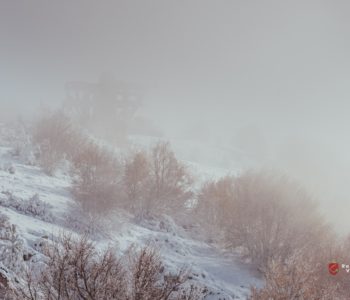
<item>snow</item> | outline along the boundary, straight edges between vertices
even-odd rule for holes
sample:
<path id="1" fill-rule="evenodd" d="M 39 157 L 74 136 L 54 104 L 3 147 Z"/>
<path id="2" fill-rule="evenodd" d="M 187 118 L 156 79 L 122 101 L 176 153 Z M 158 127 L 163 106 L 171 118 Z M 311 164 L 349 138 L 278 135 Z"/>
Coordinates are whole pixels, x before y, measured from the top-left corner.
<path id="1" fill-rule="evenodd" d="M 177 158 L 190 165 L 192 170 L 196 171 L 200 175 L 204 175 L 209 178 L 216 177 L 220 177 L 229 174 L 235 175 L 244 169 L 250 168 L 253 164 L 253 161 L 240 150 L 234 147 L 224 146 L 193 140 L 174 138 L 166 140 L 170 142 L 172 148 L 176 154 Z M 161 140 L 157 137 L 147 136 L 140 136 L 134 135 L 129 138 L 133 148 L 137 149 L 142 148 L 149 148 Z"/>
<path id="2" fill-rule="evenodd" d="M 193 238 L 190 232 L 175 224 L 169 217 L 165 216 L 159 219 L 137 224 L 127 212 L 119 211 L 107 220 L 111 223 L 107 233 L 105 237 L 97 241 L 97 246 L 102 247 L 112 243 L 116 244 L 121 253 L 132 245 L 141 246 L 148 244 L 155 246 L 160 252 L 168 269 L 189 268 L 191 280 L 207 286 L 212 293 L 203 299 L 247 299 L 250 285 L 261 286 L 262 281 L 250 266 L 241 262 L 238 255 L 224 253 L 213 246 Z M 45 174 L 38 167 L 26 164 L 11 154 L 11 148 L 7 145 L 2 145 L 0 136 L 0 198 L 5 197 L 8 193 L 25 201 L 38 194 L 41 200 L 50 205 L 50 210 L 54 217 L 52 222 L 44 221 L 34 216 L 25 214 L 10 207 L 0 207 L 1 212 L 8 216 L 13 224 L 17 224 L 19 232 L 26 242 L 27 247 L 32 248 L 35 242 L 44 236 L 51 236 L 68 229 L 63 224 L 64 217 L 68 209 L 74 202 L 70 193 L 71 179 L 68 174 L 61 173 L 52 177 Z M 204 155 L 199 149 L 203 149 L 203 144 L 182 142 L 171 142 L 176 153 L 185 162 L 194 173 L 202 175 L 202 180 L 214 176 L 226 175 L 233 165 L 235 170 L 240 170 L 239 165 L 232 161 L 214 166 L 209 163 L 213 157 L 217 160 L 225 160 L 225 152 L 240 154 L 235 149 L 221 149 L 211 148 L 209 156 Z M 134 147 L 144 147 L 157 141 L 148 137 L 133 137 Z M 13 166 L 14 174 L 9 173 L 9 166 Z"/>

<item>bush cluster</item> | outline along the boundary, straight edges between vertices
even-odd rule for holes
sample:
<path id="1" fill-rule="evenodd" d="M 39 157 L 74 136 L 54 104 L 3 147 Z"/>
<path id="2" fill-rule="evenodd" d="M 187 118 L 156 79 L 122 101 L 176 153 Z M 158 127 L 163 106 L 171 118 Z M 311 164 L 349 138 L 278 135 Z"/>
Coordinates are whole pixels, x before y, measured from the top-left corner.
<path id="1" fill-rule="evenodd" d="M 349 283 L 340 276 L 335 280 L 328 274 L 327 264 L 334 259 L 345 261 L 350 258 L 335 239 L 331 228 L 322 217 L 314 201 L 300 186 L 289 180 L 284 176 L 270 172 L 248 172 L 235 177 L 227 177 L 214 181 L 207 182 L 200 191 L 195 211 L 205 229 L 210 229 L 212 234 L 216 234 L 228 249 L 235 249 L 239 247 L 252 262 L 260 270 L 264 277 L 266 284 L 261 290 L 252 287 L 251 300 L 288 299 L 346 299 L 350 289 Z"/>
<path id="2" fill-rule="evenodd" d="M 164 300 L 171 299 L 186 300 L 199 299 L 199 292 L 195 294 L 193 288 L 186 288 L 184 285 L 187 280 L 186 272 L 182 270 L 174 274 L 167 273 L 160 257 L 156 251 L 147 247 L 140 250 L 130 249 L 125 257 L 120 258 L 115 255 L 116 251 L 112 247 L 99 252 L 87 238 L 83 237 L 76 239 L 68 235 L 62 235 L 59 239 L 49 244 L 44 248 L 45 260 L 44 267 L 40 270 L 28 270 L 24 284 L 18 288 L 18 298 L 31 300 L 82 299 L 98 300 L 103 299 L 138 300 Z"/>
<path id="3" fill-rule="evenodd" d="M 75 180 L 73 191 L 75 198 L 84 210 L 93 213 L 104 214 L 120 207 L 126 208 L 140 219 L 154 215 L 169 214 L 173 216 L 179 213 L 191 211 L 209 237 L 223 243 L 227 249 L 240 249 L 265 276 L 266 285 L 262 290 L 252 289 L 252 299 L 331 299 L 329 295 L 337 295 L 338 299 L 343 299 L 340 287 L 349 292 L 350 288 L 344 280 L 334 287 L 324 274 L 321 266 L 331 259 L 329 245 L 333 243 L 331 230 L 320 214 L 314 201 L 302 188 L 284 176 L 270 172 L 247 172 L 237 176 L 230 176 L 206 182 L 193 200 L 193 180 L 185 166 L 176 157 L 169 144 L 161 142 L 148 151 L 142 151 L 129 155 L 124 162 L 105 147 L 87 137 L 74 127 L 64 115 L 56 113 L 40 121 L 35 131 L 33 140 L 39 145 L 41 165 L 48 173 L 52 173 L 62 159 L 69 160 Z M 148 250 L 133 256 L 134 260 L 129 270 L 125 270 L 117 259 L 108 252 L 101 256 L 91 252 L 92 261 L 81 262 L 86 246 L 90 252 L 93 247 L 84 240 L 73 247 L 81 255 L 71 262 L 68 269 L 73 268 L 72 273 L 64 274 L 63 278 L 70 278 L 69 282 L 60 282 L 61 278 L 56 278 L 58 265 L 52 271 L 50 264 L 65 264 L 63 260 L 51 261 L 46 270 L 46 278 L 31 279 L 31 292 L 48 295 L 62 293 L 67 293 L 62 286 L 74 296 L 61 296 L 65 299 L 95 299 L 96 295 L 102 299 L 190 299 L 181 297 L 175 293 L 177 285 L 182 284 L 179 276 L 166 277 L 160 274 L 160 263 L 156 255 Z M 90 272 L 98 279 L 97 271 L 107 277 L 113 274 L 111 281 L 119 290 L 107 285 L 101 290 L 92 284 L 89 288 L 80 284 L 91 279 L 83 277 Z M 124 274 L 131 271 L 132 275 L 128 282 L 133 285 L 124 283 Z M 78 271 L 82 273 L 78 279 L 69 277 Z M 338 255 L 346 258 L 345 251 L 340 249 Z M 47 291 L 47 282 L 52 283 L 52 287 Z M 103 269 L 106 261 L 111 268 Z M 88 298 L 85 293 L 96 293 Z M 55 282 L 60 283 L 59 287 L 55 286 Z M 59 259 L 61 253 L 54 256 Z M 125 298 L 118 298 L 115 293 Z M 54 299 L 47 296 L 43 299 Z M 144 263 L 148 266 L 144 270 Z"/>
<path id="4" fill-rule="evenodd" d="M 266 268 L 270 260 L 284 260 L 290 257 L 296 249 L 306 251 L 312 251 L 327 244 L 331 231 L 318 211 L 314 201 L 297 185 L 284 177 L 268 172 L 249 172 L 236 177 L 228 177 L 205 184 L 199 195 L 197 210 L 199 215 L 210 222 L 209 226 L 214 226 L 223 233 L 223 238 L 227 247 L 231 248 L 242 247 L 255 264 L 262 270 Z"/>
<path id="5" fill-rule="evenodd" d="M 184 211 L 188 200 L 192 197 L 191 187 L 193 181 L 185 165 L 178 161 L 170 147 L 169 143 L 161 142 L 157 144 L 148 152 L 139 152 L 129 156 L 125 161 L 120 160 L 115 153 L 88 137 L 76 128 L 70 120 L 62 113 L 56 112 L 40 120 L 35 127 L 32 140 L 41 148 L 40 157 L 41 165 L 47 173 L 52 174 L 64 158 L 70 162 L 74 179 L 73 194 L 83 208 L 90 212 L 103 213 L 108 212 L 117 207 L 125 207 L 140 218 L 152 214 Z"/>
<path id="6" fill-rule="evenodd" d="M 8 218 L 5 214 L 0 214 L 0 262 L 9 269 L 17 273 L 21 273 L 23 270 L 23 259 L 24 245 L 24 241 L 19 235 L 16 226 L 10 223 Z"/>
<path id="7" fill-rule="evenodd" d="M 4 207 L 8 207 L 16 210 L 21 213 L 26 215 L 30 215 L 42 220 L 51 222 L 55 219 L 51 211 L 52 206 L 46 202 L 41 200 L 39 194 L 35 194 L 27 200 L 21 198 L 16 196 L 11 192 L 6 191 L 1 193 L 0 201 L 0 205 Z"/>

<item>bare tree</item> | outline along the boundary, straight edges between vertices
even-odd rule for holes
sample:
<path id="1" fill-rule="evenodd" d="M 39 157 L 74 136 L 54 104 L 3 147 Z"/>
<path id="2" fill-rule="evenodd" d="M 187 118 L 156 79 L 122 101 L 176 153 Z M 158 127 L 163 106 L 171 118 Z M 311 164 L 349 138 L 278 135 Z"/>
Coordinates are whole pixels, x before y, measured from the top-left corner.
<path id="1" fill-rule="evenodd" d="M 149 193 L 150 184 L 150 180 L 149 176 L 150 172 L 150 164 L 146 153 L 142 152 L 138 152 L 128 160 L 126 161 L 125 166 L 125 171 L 123 179 L 124 189 L 125 187 L 125 193 L 127 197 L 127 207 L 134 213 L 138 213 L 143 210 L 144 203 Z"/>
<path id="2" fill-rule="evenodd" d="M 185 211 L 187 202 L 191 198 L 193 194 L 191 190 L 193 180 L 186 168 L 185 165 L 177 160 L 174 153 L 171 149 L 169 143 L 160 142 L 152 148 L 151 153 L 138 153 L 126 163 L 124 178 L 124 185 L 128 199 L 129 204 L 134 210 L 137 215 L 141 217 L 145 215 L 163 213 L 172 213 Z"/>
<path id="3" fill-rule="evenodd" d="M 42 167 L 48 174 L 52 175 L 60 162 L 63 158 L 71 159 L 76 156 L 80 149 L 86 142 L 85 136 L 76 128 L 74 126 L 70 119 L 61 111 L 55 111 L 53 112 L 45 112 L 41 118 L 35 123 L 33 131 L 33 142 L 38 145 L 40 150 L 39 161 Z"/>
<path id="4" fill-rule="evenodd" d="M 209 238 L 222 237 L 222 229 L 227 223 L 228 211 L 232 211 L 234 188 L 234 182 L 233 178 L 227 176 L 216 181 L 207 181 L 202 187 L 197 196 L 197 204 L 194 211 Z"/>
<path id="5" fill-rule="evenodd" d="M 105 212 L 115 207 L 118 203 L 118 199 L 121 199 L 121 183 L 123 171 L 123 168 L 114 154 L 92 142 L 89 142 L 73 160 L 74 170 L 78 177 L 77 181 L 74 186 L 73 192 L 77 200 L 82 204 L 83 208 L 89 211 L 98 213 Z"/>
<path id="6" fill-rule="evenodd" d="M 64 235 L 43 249 L 46 257 L 44 268 L 37 272 L 30 270 L 25 279 L 25 285 L 18 289 L 22 299 L 35 300 L 108 300 L 112 299 L 129 300 L 171 300 L 180 299 L 195 300 L 199 299 L 196 295 L 197 289 L 193 286 L 189 288 L 182 285 L 187 281 L 186 271 L 182 270 L 175 274 L 167 273 L 158 253 L 148 246 L 137 251 L 132 247 L 128 252 L 128 259 L 118 259 L 114 248 L 109 248 L 103 251 L 97 251 L 94 245 L 84 237 L 76 239 L 68 235 Z"/>
<path id="7" fill-rule="evenodd" d="M 146 210 L 152 208 L 156 210 L 165 212 L 169 211 L 174 213 L 176 210 L 183 211 L 187 202 L 192 196 L 191 186 L 193 182 L 192 178 L 189 174 L 185 166 L 177 160 L 174 153 L 171 149 L 169 143 L 163 142 L 159 142 L 152 150 L 150 161 L 151 169 L 150 167 L 151 190 L 147 205 Z"/>
<path id="8" fill-rule="evenodd" d="M 132 285 L 132 300 L 165 300 L 172 299 L 177 296 L 181 286 L 187 281 L 187 273 L 185 270 L 181 270 L 176 274 L 165 273 L 165 268 L 158 253 L 153 248 L 146 247 L 137 252 L 132 250 L 129 255 L 131 263 Z"/>
<path id="9" fill-rule="evenodd" d="M 118 299 L 123 300 L 128 299 L 127 285 L 125 279 L 126 272 L 121 263 L 114 253 L 113 249 L 108 249 L 101 253 L 98 253 L 92 243 L 83 237 L 77 240 L 70 236 L 64 235 L 57 241 L 46 247 L 44 253 L 47 258 L 45 267 L 40 274 L 36 274 L 32 271 L 27 273 L 26 283 L 26 287 L 21 289 L 24 299 L 28 299 L 32 300 L 39 299 L 53 300 L 62 299 Z"/>

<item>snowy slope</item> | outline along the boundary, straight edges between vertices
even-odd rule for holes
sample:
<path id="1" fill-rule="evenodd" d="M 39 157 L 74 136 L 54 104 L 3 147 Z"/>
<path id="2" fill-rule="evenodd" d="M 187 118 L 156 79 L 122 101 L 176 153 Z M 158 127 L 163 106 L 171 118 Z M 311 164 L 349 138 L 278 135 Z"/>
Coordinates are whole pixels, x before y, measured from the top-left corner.
<path id="1" fill-rule="evenodd" d="M 190 167 L 192 173 L 196 176 L 196 180 L 202 182 L 209 179 L 213 179 L 228 175 L 236 175 L 242 171 L 250 168 L 256 165 L 252 158 L 245 155 L 242 151 L 237 148 L 207 143 L 199 141 L 186 139 L 172 138 L 174 139 L 165 139 L 165 141 L 169 141 L 177 157 L 183 162 Z M 129 138 L 132 149 L 148 149 L 160 141 L 159 137 L 134 135 Z"/>
<path id="2" fill-rule="evenodd" d="M 185 266 L 191 269 L 190 279 L 209 287 L 210 294 L 202 299 L 246 299 L 249 292 L 249 285 L 261 285 L 261 281 L 248 266 L 240 262 L 237 256 L 227 255 L 210 245 L 192 238 L 190 233 L 183 228 L 178 227 L 169 217 L 165 216 L 159 220 L 153 220 L 143 224 L 135 224 L 131 216 L 125 212 L 118 212 L 109 221 L 108 233 L 97 241 L 100 247 L 114 242 L 122 252 L 133 244 L 140 246 L 150 244 L 159 249 L 166 265 L 171 269 L 177 269 Z M 53 177 L 47 176 L 37 167 L 23 163 L 20 158 L 13 155 L 13 149 L 7 144 L 2 146 L 0 138 L 0 201 L 8 204 L 10 198 L 21 203 L 27 202 L 35 195 L 43 203 L 47 204 L 49 218 L 32 215 L 26 215 L 19 209 L 10 205 L 0 206 L 0 210 L 9 217 L 11 222 L 17 225 L 20 233 L 29 248 L 35 248 L 36 241 L 42 237 L 57 234 L 63 230 L 73 230 L 65 226 L 65 220 L 68 208 L 75 204 L 69 192 L 72 181 L 68 175 L 62 173 Z M 184 161 L 189 161 L 184 152 L 182 157 Z M 199 166 L 199 162 L 192 162 L 192 166 Z M 210 169 L 210 165 L 203 167 Z M 139 139 L 138 146 L 142 144 Z"/>

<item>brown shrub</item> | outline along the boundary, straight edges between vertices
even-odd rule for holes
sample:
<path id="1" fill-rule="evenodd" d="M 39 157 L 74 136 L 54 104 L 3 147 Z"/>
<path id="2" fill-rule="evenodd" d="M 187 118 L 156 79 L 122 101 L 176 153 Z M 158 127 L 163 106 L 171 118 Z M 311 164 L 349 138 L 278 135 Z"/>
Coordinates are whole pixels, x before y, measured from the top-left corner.
<path id="1" fill-rule="evenodd" d="M 99 254 L 91 242 L 85 238 L 74 239 L 70 236 L 62 236 L 58 241 L 46 247 L 44 253 L 47 258 L 46 265 L 40 274 L 34 275 L 34 272 L 28 272 L 26 280 L 26 287 L 21 289 L 24 299 L 45 299 L 49 300 L 58 299 L 118 299 L 123 300 L 128 299 L 127 283 L 125 277 L 126 271 L 112 249 L 108 249 Z"/>
<path id="2" fill-rule="evenodd" d="M 314 251 L 327 243 L 330 233 L 329 228 L 321 217 L 314 202 L 310 198 L 299 186 L 286 179 L 285 177 L 270 173 L 254 173 L 250 172 L 235 178 L 225 178 L 216 182 L 207 184 L 203 189 L 198 200 L 198 206 L 207 215 L 203 221 L 213 220 L 224 233 L 224 240 L 228 248 L 243 247 L 247 254 L 262 271 L 266 268 L 270 260 L 285 260 L 293 254 L 295 249 Z"/>
<path id="3" fill-rule="evenodd" d="M 152 150 L 151 160 L 150 161 L 151 165 L 152 193 L 150 198 L 154 199 L 155 205 L 167 209 L 175 210 L 178 209 L 183 209 L 186 203 L 192 195 L 190 190 L 193 180 L 189 174 L 185 166 L 177 160 L 174 153 L 171 149 L 169 143 L 164 143 L 160 142 Z"/>
<path id="4" fill-rule="evenodd" d="M 206 182 L 197 195 L 197 204 L 194 210 L 194 212 L 200 220 L 203 220 L 202 227 L 210 239 L 222 237 L 222 230 L 227 224 L 228 211 L 232 211 L 234 188 L 234 182 L 233 178 L 227 176 L 219 180 Z"/>
<path id="5" fill-rule="evenodd" d="M 261 289 L 252 288 L 250 300 L 263 300 L 278 299 L 285 300 L 310 299 L 331 300 L 336 299 L 343 300 L 348 299 L 337 279 L 331 275 L 326 274 L 327 258 L 319 252 L 317 256 L 312 253 L 296 254 L 292 256 L 285 261 L 270 261 L 264 274 L 266 285 Z"/>
<path id="6" fill-rule="evenodd" d="M 112 152 L 110 152 L 94 143 L 90 142 L 74 157 L 73 161 L 74 171 L 78 178 L 76 183 L 74 184 L 73 193 L 75 197 L 82 205 L 84 209 L 88 211 L 100 213 L 108 211 L 118 205 L 118 200 L 122 199 L 121 194 L 121 180 L 123 169 L 118 160 Z"/>
<path id="7" fill-rule="evenodd" d="M 151 248 L 146 247 L 137 252 L 131 250 L 129 254 L 131 264 L 132 286 L 132 300 L 164 300 L 169 299 L 177 293 L 182 285 L 185 283 L 187 277 L 187 273 L 183 270 L 176 274 L 165 273 L 165 268 L 158 253 Z"/>
<path id="8" fill-rule="evenodd" d="M 187 290 L 183 285 L 187 279 L 183 270 L 175 274 L 166 273 L 158 253 L 147 247 L 137 251 L 131 248 L 128 253 L 128 263 L 116 257 L 114 249 L 110 248 L 101 252 L 97 252 L 93 244 L 85 238 L 74 239 L 70 236 L 65 235 L 44 249 L 44 253 L 47 258 L 45 266 L 40 273 L 28 272 L 24 287 L 20 288 L 21 298 L 30 300 L 43 299 L 47 300 L 66 299 L 77 300 L 81 299 L 98 300 L 102 299 L 139 300 L 156 300 L 185 299 L 190 300 L 199 299 L 193 291 L 197 289 L 192 287 Z"/>
<path id="9" fill-rule="evenodd" d="M 39 146 L 40 150 L 39 159 L 39 163 L 46 173 L 52 175 L 63 158 L 71 159 L 78 153 L 80 149 L 86 142 L 85 136 L 76 128 L 74 126 L 70 119 L 61 111 L 56 111 L 52 113 L 47 113 L 38 120 L 34 126 L 33 131 L 33 142 Z"/>
<path id="10" fill-rule="evenodd" d="M 134 213 L 138 213 L 142 211 L 145 202 L 148 194 L 149 194 L 150 182 L 149 173 L 150 175 L 150 166 L 148 158 L 146 153 L 142 152 L 138 152 L 133 156 L 126 161 L 125 165 L 125 169 L 123 179 L 123 183 L 127 200 L 126 206 L 130 211 Z"/>
<path id="11" fill-rule="evenodd" d="M 136 214 L 140 216 L 152 214 L 183 212 L 186 208 L 187 201 L 192 197 L 191 187 L 193 180 L 189 174 L 185 166 L 177 160 L 173 152 L 170 148 L 169 143 L 158 143 L 149 154 L 143 153 L 138 153 L 126 163 L 126 171 L 124 177 L 124 186 L 128 197 L 128 201 L 136 211 Z"/>

